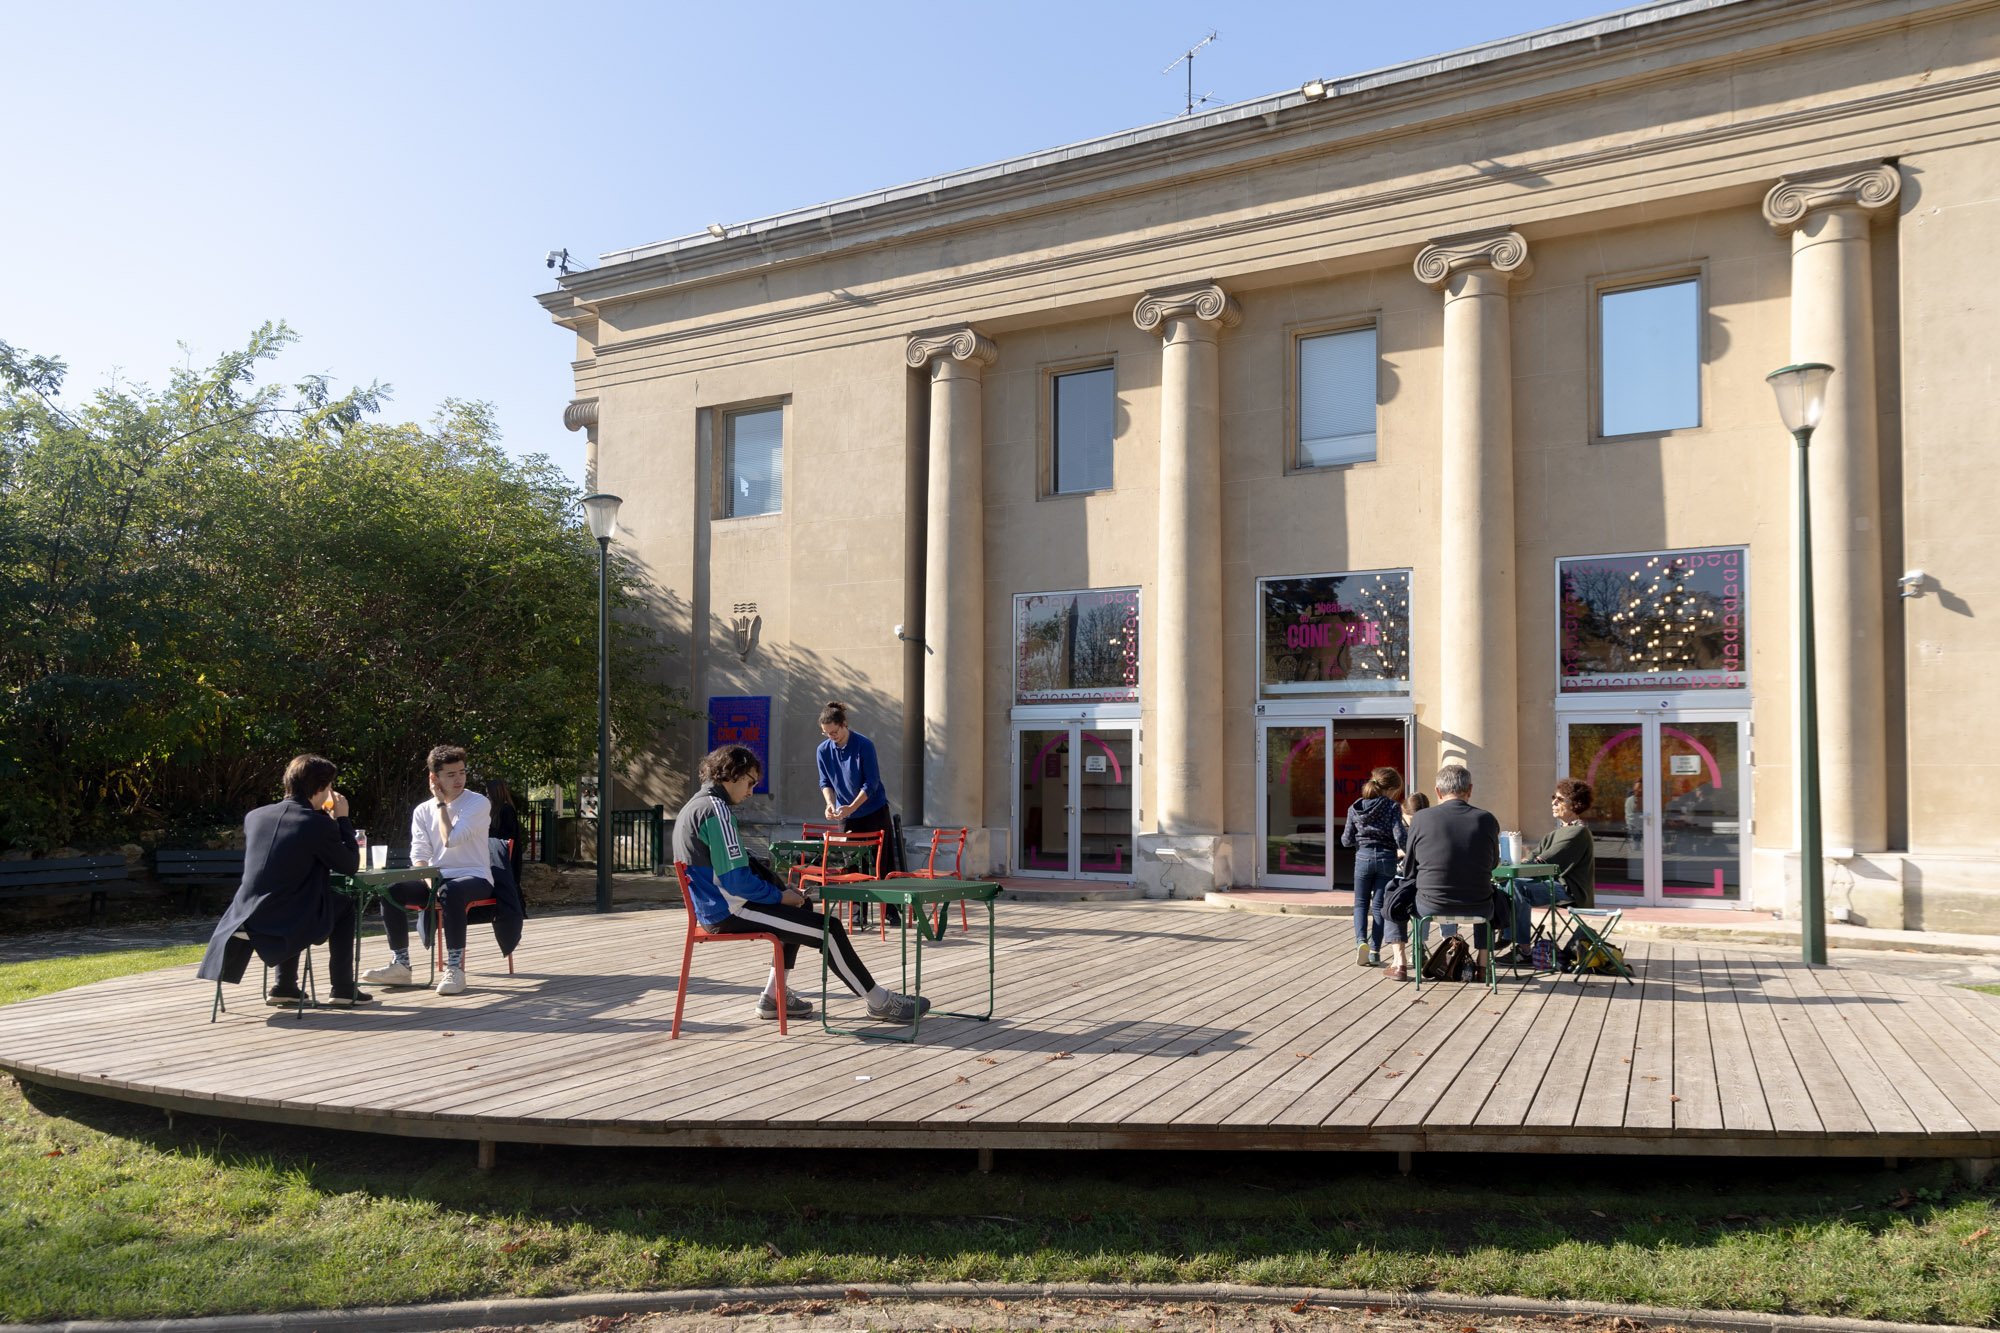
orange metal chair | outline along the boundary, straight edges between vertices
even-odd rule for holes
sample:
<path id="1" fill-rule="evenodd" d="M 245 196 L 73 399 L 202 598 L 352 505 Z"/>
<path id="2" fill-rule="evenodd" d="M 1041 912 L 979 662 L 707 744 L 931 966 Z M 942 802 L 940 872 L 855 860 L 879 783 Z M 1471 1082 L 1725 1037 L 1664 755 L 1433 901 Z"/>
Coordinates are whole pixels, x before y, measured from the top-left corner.
<path id="1" fill-rule="evenodd" d="M 962 869 L 963 850 L 970 830 L 963 828 L 955 831 L 933 830 L 927 864 L 923 870 L 890 873 L 883 878 L 889 879 L 908 878 L 931 879 L 949 878 L 963 880 Z M 948 875 L 938 870 L 939 855 L 949 848 L 953 855 L 952 870 Z M 945 924 L 947 905 L 940 904 L 933 934 L 941 937 Z M 965 902 L 960 900 L 962 933 L 970 931 Z"/>
<path id="2" fill-rule="evenodd" d="M 829 834 L 837 834 L 841 832 L 841 826 L 837 824 L 807 822 L 803 824 L 800 840 L 807 841 L 822 839 Z M 787 878 L 788 884 L 793 883 L 800 874 L 808 867 L 804 859 L 796 862 L 788 869 Z"/>
<path id="3" fill-rule="evenodd" d="M 440 918 L 434 936 L 435 955 L 433 964 L 434 968 L 441 965 L 443 957 L 442 904 L 439 905 Z M 476 900 L 465 904 L 469 923 L 470 912 L 475 908 L 484 907 L 498 908 L 499 903 L 497 897 L 481 900 Z M 508 862 L 511 866 L 511 856 L 514 840 L 508 838 L 505 842 Z M 505 955 L 510 975 L 514 974 L 514 965 L 512 953 Z M 468 930 L 467 942 L 469 951 L 470 934 Z"/>
<path id="4" fill-rule="evenodd" d="M 822 852 L 819 864 L 802 866 L 798 887 L 803 891 L 810 885 L 867 883 L 880 880 L 885 835 L 880 831 L 864 833 L 835 831 L 821 835 Z M 874 853 L 872 874 L 834 869 L 830 864 L 833 848 L 872 848 Z M 847 903 L 849 929 L 853 929 L 855 903 Z M 886 913 L 883 913 L 882 935 L 886 939 Z"/>
<path id="5" fill-rule="evenodd" d="M 677 1039 L 680 1031 L 694 945 L 703 943 L 768 941 L 773 946 L 773 965 L 777 975 L 776 1001 L 780 1034 L 788 1034 L 786 979 L 783 956 L 783 941 L 773 932 L 715 934 L 702 929 L 696 917 L 686 863 L 675 862 L 674 867 L 685 905 L 687 932 L 678 986 L 675 1015 L 669 1039 Z"/>

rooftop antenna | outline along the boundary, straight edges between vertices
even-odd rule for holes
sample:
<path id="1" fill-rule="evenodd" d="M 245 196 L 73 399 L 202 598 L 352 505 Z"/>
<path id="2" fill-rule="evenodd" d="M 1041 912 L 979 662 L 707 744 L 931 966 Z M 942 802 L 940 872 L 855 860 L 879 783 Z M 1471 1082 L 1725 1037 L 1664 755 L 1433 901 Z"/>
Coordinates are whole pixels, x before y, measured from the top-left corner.
<path id="1" fill-rule="evenodd" d="M 1192 92 L 1192 73 L 1196 56 L 1202 48 L 1218 39 L 1219 33 L 1212 29 L 1203 40 L 1189 49 L 1180 57 L 1163 70 L 1164 75 L 1185 62 L 1187 69 L 1186 104 L 1183 115 L 1191 114 L 1194 108 L 1212 99 L 1214 95 L 1213 91 L 1203 94 L 1198 100 Z"/>

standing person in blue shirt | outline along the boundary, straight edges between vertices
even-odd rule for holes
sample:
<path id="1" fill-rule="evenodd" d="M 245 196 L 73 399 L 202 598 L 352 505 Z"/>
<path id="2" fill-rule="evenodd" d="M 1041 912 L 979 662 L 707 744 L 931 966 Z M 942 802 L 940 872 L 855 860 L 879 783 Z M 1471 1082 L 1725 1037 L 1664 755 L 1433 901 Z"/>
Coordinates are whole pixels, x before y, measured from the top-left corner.
<path id="1" fill-rule="evenodd" d="M 1388 894 L 1397 872 L 1399 858 L 1407 846 L 1406 824 L 1398 800 L 1402 793 L 1402 779 L 1394 767 L 1376 767 L 1362 787 L 1360 798 L 1349 807 L 1340 841 L 1343 846 L 1355 849 L 1353 919 L 1359 965 L 1378 966 L 1384 933 Z"/>
<path id="2" fill-rule="evenodd" d="M 825 817 L 847 832 L 884 834 L 880 872 L 886 874 L 898 864 L 886 787 L 881 778 L 875 746 L 869 738 L 849 728 L 847 705 L 838 701 L 828 701 L 818 719 L 824 739 L 817 748 L 816 762 L 825 808 Z M 885 910 L 890 925 L 900 925 L 900 912 L 889 906 Z"/>

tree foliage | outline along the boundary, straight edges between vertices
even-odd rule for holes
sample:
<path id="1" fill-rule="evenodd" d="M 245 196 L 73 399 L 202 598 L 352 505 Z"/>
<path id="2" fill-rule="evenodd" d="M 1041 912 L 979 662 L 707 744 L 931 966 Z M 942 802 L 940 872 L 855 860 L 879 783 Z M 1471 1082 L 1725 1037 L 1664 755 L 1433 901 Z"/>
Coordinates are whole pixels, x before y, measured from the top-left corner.
<path id="1" fill-rule="evenodd" d="M 0 844 L 34 848 L 231 819 L 273 796 L 283 763 L 297 751 L 318 750 L 338 762 L 360 818 L 393 835 L 424 790 L 422 756 L 440 741 L 467 745 L 476 771 L 536 783 L 585 770 L 595 752 L 597 555 L 570 484 L 546 459 L 506 456 L 485 404 L 448 400 L 428 427 L 373 421 L 386 392 L 376 385 L 337 395 L 317 376 L 287 389 L 256 384 L 256 371 L 294 338 L 280 323 L 205 369 L 176 369 L 164 389 L 113 384 L 73 411 L 61 403 L 62 363 L 0 346 Z M 635 751 L 683 707 L 657 676 L 666 647 L 640 615 L 653 590 L 613 549 L 612 689 L 615 731 Z"/>

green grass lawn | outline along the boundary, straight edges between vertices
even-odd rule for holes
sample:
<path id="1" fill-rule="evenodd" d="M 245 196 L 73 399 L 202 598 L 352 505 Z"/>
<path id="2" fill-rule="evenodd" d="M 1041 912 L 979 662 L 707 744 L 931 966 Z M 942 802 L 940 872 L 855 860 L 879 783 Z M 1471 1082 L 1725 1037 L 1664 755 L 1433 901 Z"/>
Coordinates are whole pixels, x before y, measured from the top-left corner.
<path id="1" fill-rule="evenodd" d="M 1969 985 L 1964 988 L 1986 994 L 2000 996 L 2000 985 Z"/>
<path id="2" fill-rule="evenodd" d="M 995 1174 L 977 1174 L 970 1153 L 706 1151 L 500 1147 L 498 1170 L 476 1172 L 471 1146 L 179 1116 L 171 1128 L 160 1111 L 0 1081 L 0 1321 L 169 1316 L 563 1292 L 834 1281 L 1197 1281 L 1443 1290 L 2000 1326 L 2000 1194 L 1955 1186 L 1947 1167 L 1562 1157 L 1426 1158 L 1408 1181 L 1382 1156 L 1001 1153 Z M 181 949 L 0 967 L 0 995 L 13 998 L 195 956 Z"/>

